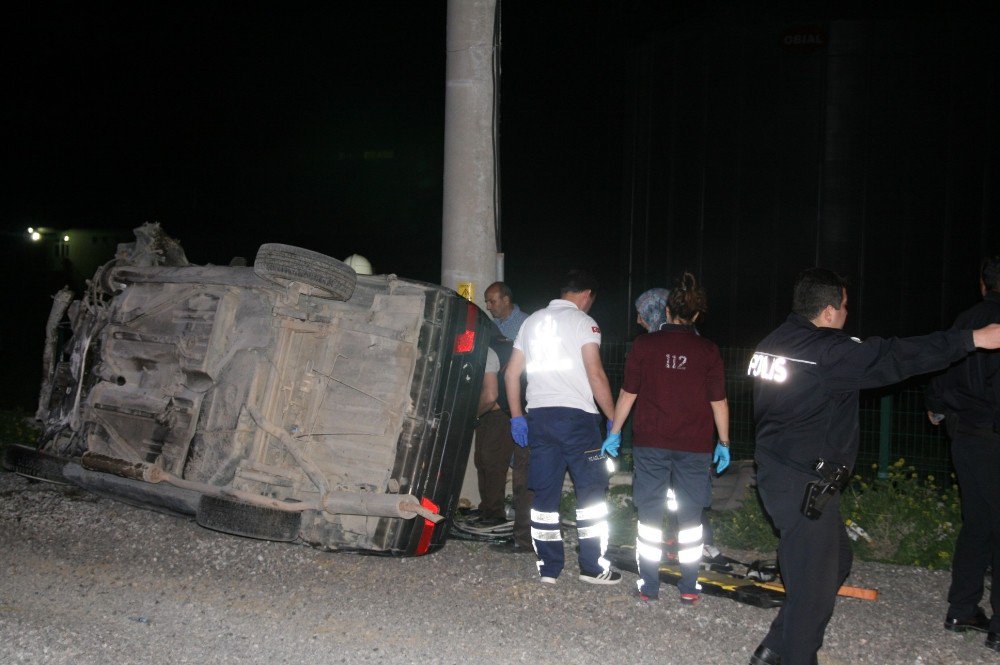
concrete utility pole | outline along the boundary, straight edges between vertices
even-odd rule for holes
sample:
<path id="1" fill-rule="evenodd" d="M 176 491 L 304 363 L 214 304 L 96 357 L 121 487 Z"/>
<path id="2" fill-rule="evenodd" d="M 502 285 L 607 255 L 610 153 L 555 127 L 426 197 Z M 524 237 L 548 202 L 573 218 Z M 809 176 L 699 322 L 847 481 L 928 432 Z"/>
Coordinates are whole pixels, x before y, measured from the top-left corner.
<path id="1" fill-rule="evenodd" d="M 483 307 L 483 290 L 499 277 L 494 210 L 495 160 L 493 144 L 493 41 L 496 0 L 449 0 L 447 22 L 447 57 L 445 119 L 443 203 L 442 283 Z"/>
<path id="2" fill-rule="evenodd" d="M 448 0 L 447 41 L 442 241 L 442 285 L 453 289 L 482 308 L 484 291 L 488 285 L 502 276 L 502 263 L 498 260 L 494 210 L 495 157 L 493 145 L 494 90 L 493 85 L 493 42 L 496 0 Z M 480 500 L 476 473 L 471 454 L 460 494 L 476 508 Z"/>

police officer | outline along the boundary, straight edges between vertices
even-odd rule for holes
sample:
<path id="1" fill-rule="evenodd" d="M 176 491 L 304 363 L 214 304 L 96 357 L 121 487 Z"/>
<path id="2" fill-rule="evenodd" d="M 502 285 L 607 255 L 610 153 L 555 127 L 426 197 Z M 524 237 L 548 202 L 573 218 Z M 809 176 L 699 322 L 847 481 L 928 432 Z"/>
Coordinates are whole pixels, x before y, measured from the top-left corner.
<path id="1" fill-rule="evenodd" d="M 526 319 L 517 336 L 505 378 L 511 415 L 511 433 L 518 446 L 530 445 L 529 488 L 534 491 L 531 513 L 531 531 L 541 582 L 555 584 L 564 566 L 564 550 L 560 527 L 559 505 L 566 468 L 571 472 L 577 499 L 576 523 L 579 541 L 580 580 L 592 584 L 617 584 L 622 577 L 604 556 L 608 543 L 608 509 L 605 499 L 609 476 L 601 450 L 601 411 L 610 421 L 615 411 L 608 380 L 598 355 L 602 332 L 588 313 L 596 296 L 596 280 L 585 271 L 573 270 L 566 276 L 558 298 Z M 520 400 L 520 376 L 527 370 L 527 417 L 523 417 Z"/>
<path id="2" fill-rule="evenodd" d="M 952 444 L 952 458 L 961 492 L 963 522 L 955 546 L 945 628 L 957 632 L 975 630 L 987 632 L 985 646 L 1000 652 L 1000 567 L 995 562 L 1000 552 L 1000 434 L 1000 353 L 978 352 L 967 357 L 933 380 L 928 388 L 926 399 L 929 420 L 936 425 L 944 419 Z M 1000 255 L 983 260 L 980 272 L 981 302 L 958 316 L 953 327 L 960 329 L 1000 322 Z M 978 607 L 983 594 L 985 571 L 992 566 L 992 584 L 990 594 L 992 620 Z"/>
<path id="3" fill-rule="evenodd" d="M 892 384 L 914 375 L 939 369 L 979 348 L 1000 348 L 1000 324 L 975 330 L 955 329 L 919 337 L 884 339 L 875 337 L 862 341 L 841 331 L 847 318 L 846 282 L 834 272 L 814 267 L 799 274 L 794 285 L 792 311 L 787 320 L 760 343 L 749 364 L 748 373 L 754 380 L 754 409 L 757 426 L 756 443 L 759 494 L 780 535 L 778 555 L 787 598 L 750 662 L 754 665 L 767 664 L 796 665 L 813 664 L 834 606 L 837 591 L 851 569 L 852 554 L 839 510 L 839 496 L 836 492 L 814 520 L 804 514 L 803 500 L 810 483 L 821 481 L 826 469 L 852 470 L 859 446 L 858 390 Z"/>

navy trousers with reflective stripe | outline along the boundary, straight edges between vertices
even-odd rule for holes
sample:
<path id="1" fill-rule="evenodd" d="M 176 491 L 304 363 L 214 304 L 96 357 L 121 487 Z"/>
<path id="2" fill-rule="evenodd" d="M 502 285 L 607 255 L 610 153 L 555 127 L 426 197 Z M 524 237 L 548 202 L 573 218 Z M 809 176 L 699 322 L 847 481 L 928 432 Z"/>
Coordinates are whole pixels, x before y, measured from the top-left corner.
<path id="1" fill-rule="evenodd" d="M 601 416 L 577 409 L 562 407 L 533 408 L 527 415 L 529 446 L 531 450 L 528 484 L 534 495 L 532 511 L 545 515 L 558 514 L 564 477 L 568 467 L 574 484 L 578 509 L 604 503 L 610 475 L 600 452 L 602 438 L 600 430 Z M 559 523 L 546 523 L 533 520 L 534 544 L 539 560 L 540 576 L 556 578 L 562 572 L 565 560 L 563 541 L 550 532 L 559 530 Z M 587 538 L 580 541 L 579 564 L 582 572 L 600 573 L 603 569 L 599 561 L 602 555 L 600 538 Z M 598 520 L 589 520 L 576 524 L 579 530 Z"/>
<path id="2" fill-rule="evenodd" d="M 639 522 L 661 530 L 666 509 L 667 487 L 673 487 L 678 505 L 677 517 L 679 532 L 695 529 L 700 525 L 703 508 L 711 503 L 710 454 L 678 451 L 642 446 L 633 446 L 634 469 L 633 484 L 633 499 L 637 509 Z M 697 560 L 680 564 L 682 576 L 678 584 L 680 593 L 696 593 L 702 539 L 685 543 L 678 543 L 678 550 L 696 548 L 699 554 Z M 639 570 L 642 581 L 641 591 L 648 596 L 657 597 L 660 585 L 659 574 L 660 562 L 640 558 Z M 661 544 L 648 543 L 653 547 L 662 548 Z"/>

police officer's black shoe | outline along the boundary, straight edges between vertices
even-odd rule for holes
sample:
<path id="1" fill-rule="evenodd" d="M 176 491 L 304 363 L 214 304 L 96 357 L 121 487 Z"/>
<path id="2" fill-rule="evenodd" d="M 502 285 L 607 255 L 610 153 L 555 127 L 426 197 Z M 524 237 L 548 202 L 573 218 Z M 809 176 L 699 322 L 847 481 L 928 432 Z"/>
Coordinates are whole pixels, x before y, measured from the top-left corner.
<path id="1" fill-rule="evenodd" d="M 946 617 L 944 624 L 945 629 L 955 632 L 964 632 L 968 630 L 974 630 L 982 632 L 988 632 L 990 621 L 981 608 L 977 608 L 976 612 L 972 617 L 957 619 L 959 618 Z"/>
<path id="2" fill-rule="evenodd" d="M 985 646 L 989 649 L 995 651 L 1000 652 L 1000 633 L 990 631 L 992 632 L 988 632 L 987 637 L 985 641 Z"/>
<path id="3" fill-rule="evenodd" d="M 762 645 L 759 645 L 752 655 L 750 661 L 750 665 L 780 665 L 781 659 L 780 655 L 776 652 Z"/>

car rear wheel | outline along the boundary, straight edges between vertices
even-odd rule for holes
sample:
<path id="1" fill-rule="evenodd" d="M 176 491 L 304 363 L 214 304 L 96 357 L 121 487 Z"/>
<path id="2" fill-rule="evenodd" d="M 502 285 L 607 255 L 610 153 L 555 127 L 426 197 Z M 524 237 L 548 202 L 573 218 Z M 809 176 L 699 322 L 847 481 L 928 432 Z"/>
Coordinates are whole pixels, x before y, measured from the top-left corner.
<path id="1" fill-rule="evenodd" d="M 3 458 L 3 467 L 10 471 L 26 477 L 61 484 L 68 484 L 63 472 L 66 461 L 39 451 L 30 446 L 20 445 L 10 445 L 5 448 Z"/>
<path id="2" fill-rule="evenodd" d="M 196 515 L 197 523 L 206 528 L 226 533 L 264 540 L 287 542 L 295 540 L 298 535 L 301 519 L 301 513 L 274 509 L 218 497 L 204 495 L 200 500 Z"/>
<path id="3" fill-rule="evenodd" d="M 268 243 L 260 246 L 254 262 L 254 272 L 261 278 L 279 282 L 295 281 L 309 286 L 316 290 L 316 294 L 338 300 L 347 301 L 353 293 L 357 282 L 357 273 L 347 264 L 320 253 L 284 244 Z"/>

